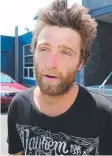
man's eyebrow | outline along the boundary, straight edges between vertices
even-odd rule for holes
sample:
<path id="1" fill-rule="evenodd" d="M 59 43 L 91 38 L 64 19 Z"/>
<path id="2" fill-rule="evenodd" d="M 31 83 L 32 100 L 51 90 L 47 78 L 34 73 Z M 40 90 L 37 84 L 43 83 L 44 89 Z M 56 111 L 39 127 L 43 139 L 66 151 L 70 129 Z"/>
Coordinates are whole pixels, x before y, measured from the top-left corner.
<path id="1" fill-rule="evenodd" d="M 50 46 L 51 48 L 51 44 L 47 42 L 43 42 L 45 43 L 41 43 L 36 46 Z"/>
<path id="2" fill-rule="evenodd" d="M 62 48 L 72 51 L 74 54 L 75 51 L 71 48 L 65 45 L 59 45 L 58 48 Z"/>

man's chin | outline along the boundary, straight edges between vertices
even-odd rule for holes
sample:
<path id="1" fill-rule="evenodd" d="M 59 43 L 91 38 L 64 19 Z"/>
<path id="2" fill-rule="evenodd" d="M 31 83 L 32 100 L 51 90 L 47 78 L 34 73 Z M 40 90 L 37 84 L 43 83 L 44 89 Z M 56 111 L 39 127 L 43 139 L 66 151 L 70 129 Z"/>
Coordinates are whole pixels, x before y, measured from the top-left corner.
<path id="1" fill-rule="evenodd" d="M 71 86 L 61 85 L 63 84 L 59 84 L 55 85 L 57 84 L 53 85 L 52 83 L 50 84 L 40 84 L 39 86 L 42 93 L 49 96 L 59 96 L 63 95 L 68 91 Z"/>
<path id="2" fill-rule="evenodd" d="M 55 85 L 57 84 L 53 85 L 53 83 L 49 84 L 51 83 L 46 83 L 48 84 L 44 83 L 42 84 L 39 85 L 39 86 L 42 93 L 49 96 L 56 96 L 60 94 L 60 92 L 58 88 L 59 88 L 59 85 Z"/>

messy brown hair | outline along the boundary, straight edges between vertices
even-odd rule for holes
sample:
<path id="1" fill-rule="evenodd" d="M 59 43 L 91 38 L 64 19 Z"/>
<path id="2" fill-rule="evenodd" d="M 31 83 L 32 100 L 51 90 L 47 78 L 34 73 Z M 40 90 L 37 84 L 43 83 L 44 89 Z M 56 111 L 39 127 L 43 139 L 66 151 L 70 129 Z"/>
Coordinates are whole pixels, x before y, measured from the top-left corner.
<path id="1" fill-rule="evenodd" d="M 89 9 L 85 8 L 84 7 L 77 4 L 76 3 L 70 7 L 67 6 L 67 0 L 54 0 L 48 7 L 41 10 L 40 11 L 38 14 L 37 23 L 34 32 L 33 31 L 33 36 L 31 48 L 32 51 L 35 52 L 36 45 L 38 40 L 38 36 L 40 32 L 46 25 L 55 26 L 72 28 L 72 29 L 77 31 L 80 34 L 81 38 L 81 59 L 79 60 L 83 60 L 85 62 L 90 54 L 91 46 L 96 35 L 96 30 L 97 24 L 94 19 L 93 19 L 89 13 Z"/>

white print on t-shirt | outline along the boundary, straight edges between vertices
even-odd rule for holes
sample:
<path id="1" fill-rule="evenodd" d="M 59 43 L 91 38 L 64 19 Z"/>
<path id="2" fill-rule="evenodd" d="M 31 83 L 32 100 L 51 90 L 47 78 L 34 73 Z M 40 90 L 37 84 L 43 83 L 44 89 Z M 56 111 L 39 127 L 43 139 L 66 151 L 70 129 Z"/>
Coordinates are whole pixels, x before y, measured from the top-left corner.
<path id="1" fill-rule="evenodd" d="M 24 125 L 16 124 L 17 130 L 22 142 L 24 150 L 25 153 L 31 155 L 88 155 L 92 154 L 95 155 L 99 155 L 99 137 L 95 138 L 84 138 L 72 136 L 71 135 L 69 136 L 61 132 L 56 133 L 51 133 L 50 131 L 46 131 L 41 129 L 38 126 L 34 127 L 26 125 Z"/>

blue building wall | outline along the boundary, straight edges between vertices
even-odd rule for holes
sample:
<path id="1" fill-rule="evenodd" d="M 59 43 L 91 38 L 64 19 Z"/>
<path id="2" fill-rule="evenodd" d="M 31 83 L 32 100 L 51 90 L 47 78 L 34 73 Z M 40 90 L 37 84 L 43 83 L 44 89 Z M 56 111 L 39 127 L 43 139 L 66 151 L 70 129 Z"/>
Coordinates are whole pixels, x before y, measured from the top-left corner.
<path id="1" fill-rule="evenodd" d="M 9 75 L 13 78 L 15 78 L 15 52 L 14 54 L 15 48 L 15 39 L 14 37 L 6 36 L 1 36 L 1 72 L 3 72 Z"/>
<path id="2" fill-rule="evenodd" d="M 108 5 L 110 6 L 106 6 L 98 9 L 92 10 L 91 9 L 90 14 L 94 17 L 95 17 L 103 15 L 112 13 L 112 5 Z"/>
<path id="3" fill-rule="evenodd" d="M 82 5 L 91 9 L 91 10 L 95 10 L 101 8 L 112 5 L 112 0 L 82 0 Z"/>

